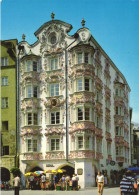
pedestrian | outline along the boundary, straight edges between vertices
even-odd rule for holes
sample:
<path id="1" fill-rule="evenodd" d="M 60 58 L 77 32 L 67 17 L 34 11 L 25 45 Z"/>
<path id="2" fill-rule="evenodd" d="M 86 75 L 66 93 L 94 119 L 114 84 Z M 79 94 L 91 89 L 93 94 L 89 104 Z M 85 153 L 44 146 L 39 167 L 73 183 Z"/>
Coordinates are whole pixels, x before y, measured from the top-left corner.
<path id="1" fill-rule="evenodd" d="M 61 184 L 62 190 L 65 190 L 65 175 L 63 175 L 61 179 Z"/>
<path id="2" fill-rule="evenodd" d="M 34 178 L 33 174 L 31 174 L 30 179 L 30 187 L 32 191 L 34 188 Z"/>
<path id="3" fill-rule="evenodd" d="M 14 189 L 14 193 L 15 191 L 14 195 L 19 195 L 20 183 L 20 178 L 17 174 L 13 180 Z"/>
<path id="4" fill-rule="evenodd" d="M 58 184 L 58 178 L 56 174 L 54 177 L 54 186 L 56 192 L 57 182 Z"/>
<path id="5" fill-rule="evenodd" d="M 66 187 L 66 192 L 68 190 L 69 186 L 70 176 L 66 175 L 65 179 Z"/>
<path id="6" fill-rule="evenodd" d="M 43 173 L 41 177 L 41 189 L 44 190 L 45 190 L 45 186 L 46 178 L 45 174 Z"/>
<path id="7" fill-rule="evenodd" d="M 77 174 L 75 174 L 76 182 L 76 190 L 79 190 L 79 184 L 78 186 L 79 176 L 78 178 Z"/>
<path id="8" fill-rule="evenodd" d="M 132 176 L 131 171 L 127 171 L 125 175 L 122 179 L 120 183 L 120 194 L 123 195 L 132 195 L 134 191 L 134 181 L 135 181 L 133 177 Z"/>
<path id="9" fill-rule="evenodd" d="M 76 179 L 75 174 L 73 174 L 72 181 L 72 186 L 74 192 L 76 188 Z"/>
<path id="10" fill-rule="evenodd" d="M 98 187 L 98 195 L 102 195 L 103 194 L 104 182 L 104 176 L 100 173 L 102 172 L 98 171 L 98 174 L 96 178 L 96 182 Z"/>

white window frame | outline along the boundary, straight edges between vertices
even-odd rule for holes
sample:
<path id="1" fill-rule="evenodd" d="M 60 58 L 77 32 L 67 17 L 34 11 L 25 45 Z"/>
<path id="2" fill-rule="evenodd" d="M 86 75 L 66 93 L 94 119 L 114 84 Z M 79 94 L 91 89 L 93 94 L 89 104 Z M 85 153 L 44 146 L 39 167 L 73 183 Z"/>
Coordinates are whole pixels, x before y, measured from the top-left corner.
<path id="1" fill-rule="evenodd" d="M 8 106 L 8 97 L 2 97 L 1 100 L 1 108 L 4 109 L 8 108 L 9 104 Z"/>
<path id="2" fill-rule="evenodd" d="M 38 152 L 38 140 L 36 139 L 27 139 L 27 152 Z M 30 143 L 30 149 L 29 146 L 29 141 Z"/>
<path id="3" fill-rule="evenodd" d="M 123 156 L 124 152 L 124 150 L 123 146 L 116 146 L 116 156 Z"/>
<path id="4" fill-rule="evenodd" d="M 56 58 L 51 58 L 49 61 L 50 64 L 49 69 L 50 71 L 57 70 L 58 70 L 59 66 L 59 61 L 58 57 L 54 57 Z M 52 68 L 52 64 L 53 62 L 53 66 Z"/>
<path id="5" fill-rule="evenodd" d="M 78 150 L 90 150 L 90 135 L 84 134 L 80 134 L 82 135 L 77 135 L 76 138 L 77 143 L 76 148 Z M 81 142 L 80 145 L 83 147 L 79 147 L 79 141 Z M 81 140 L 78 139 L 81 138 Z"/>
<path id="6" fill-rule="evenodd" d="M 35 98 L 38 98 L 38 86 L 37 85 L 31 86 L 33 85 L 27 85 L 26 88 L 26 98 L 33 98 L 31 97 Z M 34 89 L 37 88 L 37 97 L 35 97 L 34 93 Z M 30 94 L 28 90 L 28 89 L 30 88 Z"/>
<path id="7" fill-rule="evenodd" d="M 32 72 L 30 71 L 39 72 L 38 71 L 38 61 L 37 60 L 33 60 L 29 59 L 31 60 L 26 60 L 25 66 L 27 66 L 25 68 L 26 72 Z M 34 62 L 37 64 L 35 64 L 37 67 L 36 71 L 34 69 Z M 29 63 L 30 61 L 30 65 Z"/>
<path id="8" fill-rule="evenodd" d="M 76 108 L 77 112 L 77 121 L 86 121 L 91 121 L 91 109 L 93 109 L 88 106 L 79 106 Z M 81 109 L 83 114 L 82 115 L 82 119 L 80 120 L 79 119 L 79 109 Z M 89 109 L 89 120 L 85 118 L 87 117 L 86 112 L 87 110 L 85 109 Z"/>
<path id="9" fill-rule="evenodd" d="M 115 114 L 120 116 L 124 116 L 124 108 L 120 106 L 116 106 L 115 110 Z"/>
<path id="10" fill-rule="evenodd" d="M 5 77 L 1 77 L 1 85 L 4 86 L 8 86 L 8 77 L 7 76 Z"/>
<path id="11" fill-rule="evenodd" d="M 50 86 L 50 97 L 57 96 L 61 95 L 60 94 L 60 84 L 58 83 L 51 83 Z M 52 89 L 52 85 L 53 87 L 53 92 Z M 58 92 L 58 94 L 56 93 Z M 58 84 L 58 87 L 57 86 Z M 58 88 L 58 91 L 57 90 Z"/>
<path id="12" fill-rule="evenodd" d="M 118 136 L 124 136 L 124 127 L 116 126 L 115 131 L 115 135 Z"/>
<path id="13" fill-rule="evenodd" d="M 1 57 L 1 66 L 8 66 L 8 57 Z"/>
<path id="14" fill-rule="evenodd" d="M 50 151 L 60 151 L 61 147 L 60 146 L 60 138 L 58 137 L 56 138 L 51 138 L 50 141 Z M 52 149 L 52 140 L 54 140 L 54 149 Z M 58 144 L 58 150 L 57 147 L 57 140 L 59 140 L 58 142 L 59 146 Z"/>
<path id="15" fill-rule="evenodd" d="M 115 96 L 122 97 L 124 96 L 124 90 L 122 88 L 118 87 L 116 87 L 115 90 Z"/>
<path id="16" fill-rule="evenodd" d="M 77 92 L 84 91 L 91 91 L 91 79 L 86 77 L 84 78 L 79 78 L 76 80 L 76 84 Z M 90 81 L 88 82 L 89 86 L 86 86 L 86 80 Z M 89 89 L 85 88 L 88 87 L 89 87 Z"/>
<path id="17" fill-rule="evenodd" d="M 58 111 L 51 111 L 50 114 L 50 123 L 51 125 L 55 125 L 60 124 L 60 119 L 61 113 L 60 115 L 60 110 L 56 110 Z M 56 116 L 58 112 L 59 114 L 59 120 L 58 118 L 59 122 L 58 123 L 56 117 L 58 116 Z M 52 114 L 54 114 L 54 123 L 52 123 Z"/>
<path id="18" fill-rule="evenodd" d="M 36 125 L 38 125 L 38 114 L 37 112 L 32 112 L 34 113 L 28 112 L 27 115 L 27 126 Z M 31 120 L 30 118 L 31 123 L 29 125 L 29 113 L 31 117 Z M 34 117 L 36 117 L 37 115 L 37 118 Z M 37 122 L 37 123 L 36 124 L 36 122 Z"/>

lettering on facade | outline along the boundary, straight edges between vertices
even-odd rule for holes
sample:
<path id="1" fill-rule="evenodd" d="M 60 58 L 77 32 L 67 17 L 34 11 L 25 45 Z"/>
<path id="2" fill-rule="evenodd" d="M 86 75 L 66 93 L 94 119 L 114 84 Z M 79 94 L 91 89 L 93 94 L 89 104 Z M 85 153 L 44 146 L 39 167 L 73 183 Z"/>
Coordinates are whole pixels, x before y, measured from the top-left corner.
<path id="1" fill-rule="evenodd" d="M 54 165 L 52 164 L 46 164 L 46 167 L 54 167 Z"/>

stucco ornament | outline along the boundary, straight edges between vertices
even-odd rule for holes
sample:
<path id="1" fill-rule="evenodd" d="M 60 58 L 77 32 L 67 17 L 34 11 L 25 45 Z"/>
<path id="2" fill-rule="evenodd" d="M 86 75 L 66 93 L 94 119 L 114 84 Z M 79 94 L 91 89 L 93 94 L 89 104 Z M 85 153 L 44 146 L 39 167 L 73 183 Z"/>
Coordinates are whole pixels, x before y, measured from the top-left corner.
<path id="1" fill-rule="evenodd" d="M 79 30 L 78 33 L 80 37 L 81 41 L 86 42 L 88 42 L 91 36 L 91 35 L 90 31 L 86 28 L 83 28 Z"/>

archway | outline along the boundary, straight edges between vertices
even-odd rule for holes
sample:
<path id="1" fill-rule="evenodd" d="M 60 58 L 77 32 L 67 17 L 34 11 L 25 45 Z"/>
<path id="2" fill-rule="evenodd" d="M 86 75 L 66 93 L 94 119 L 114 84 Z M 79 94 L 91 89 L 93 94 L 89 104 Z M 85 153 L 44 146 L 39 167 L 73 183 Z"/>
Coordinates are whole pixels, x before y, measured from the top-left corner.
<path id="1" fill-rule="evenodd" d="M 62 169 L 66 170 L 65 174 L 70 175 L 68 176 L 72 177 L 75 171 L 76 170 L 72 167 L 68 165 L 64 165 L 59 168 Z"/>
<path id="2" fill-rule="evenodd" d="M 39 171 L 43 171 L 43 169 L 37 166 L 33 168 L 29 171 L 32 172 Z"/>
<path id="3" fill-rule="evenodd" d="M 9 181 L 10 179 L 10 172 L 7 168 L 1 167 L 1 181 Z"/>

